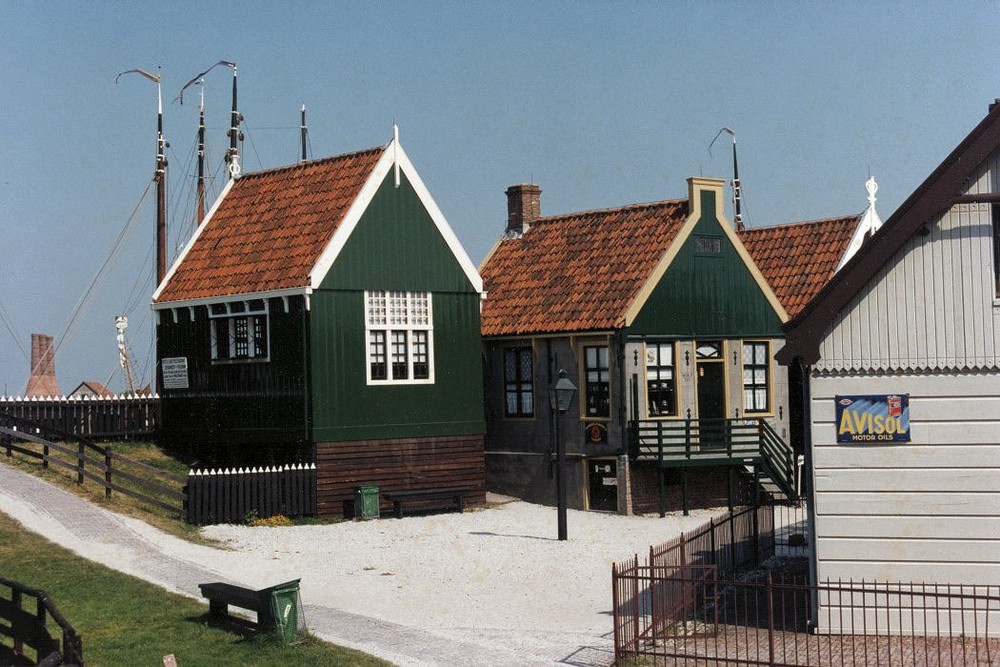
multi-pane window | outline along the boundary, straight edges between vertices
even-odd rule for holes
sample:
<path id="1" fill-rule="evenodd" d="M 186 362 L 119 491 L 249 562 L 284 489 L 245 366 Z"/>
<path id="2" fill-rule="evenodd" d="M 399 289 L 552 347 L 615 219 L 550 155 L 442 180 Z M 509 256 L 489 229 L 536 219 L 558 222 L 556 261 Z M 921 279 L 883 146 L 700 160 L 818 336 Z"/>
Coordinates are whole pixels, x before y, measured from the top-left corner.
<path id="1" fill-rule="evenodd" d="M 674 347 L 674 343 L 646 343 L 646 384 L 648 408 L 649 417 L 659 417 L 676 415 L 676 385 Z"/>
<path id="2" fill-rule="evenodd" d="M 769 400 L 769 344 L 765 342 L 744 342 L 743 347 L 743 408 L 745 413 L 765 413 L 770 411 Z"/>
<path id="3" fill-rule="evenodd" d="M 585 401 L 587 417 L 610 417 L 610 401 L 609 347 L 605 346 L 584 346 Z"/>
<path id="4" fill-rule="evenodd" d="M 505 415 L 509 417 L 530 417 L 534 415 L 533 398 L 533 356 L 531 346 L 504 349 Z"/>
<path id="5" fill-rule="evenodd" d="M 431 296 L 427 292 L 370 291 L 365 293 L 368 381 L 372 383 L 392 382 L 399 383 L 427 383 L 433 380 Z"/>
<path id="6" fill-rule="evenodd" d="M 267 302 L 263 299 L 210 304 L 209 309 L 211 340 L 211 356 L 213 360 L 268 360 L 268 319 Z"/>

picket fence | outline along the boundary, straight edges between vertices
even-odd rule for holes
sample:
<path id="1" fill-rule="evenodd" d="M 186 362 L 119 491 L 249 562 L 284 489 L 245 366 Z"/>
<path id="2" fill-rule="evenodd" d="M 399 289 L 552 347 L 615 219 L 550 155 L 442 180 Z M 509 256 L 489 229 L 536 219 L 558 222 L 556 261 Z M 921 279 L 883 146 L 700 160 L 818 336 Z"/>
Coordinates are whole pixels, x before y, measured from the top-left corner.
<path id="1" fill-rule="evenodd" d="M 230 523 L 245 523 L 257 518 L 265 518 L 280 515 L 288 517 L 312 516 L 316 514 L 316 465 L 311 463 L 258 468 L 190 470 L 187 483 L 187 522 L 193 524 Z"/>

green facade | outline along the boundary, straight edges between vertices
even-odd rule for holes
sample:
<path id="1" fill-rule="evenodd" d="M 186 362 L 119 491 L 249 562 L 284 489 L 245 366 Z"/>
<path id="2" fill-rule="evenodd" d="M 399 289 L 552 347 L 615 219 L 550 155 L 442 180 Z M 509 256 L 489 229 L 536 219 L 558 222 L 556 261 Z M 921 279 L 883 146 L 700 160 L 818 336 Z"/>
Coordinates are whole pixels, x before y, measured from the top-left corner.
<path id="1" fill-rule="evenodd" d="M 480 297 L 405 176 L 397 189 L 390 173 L 380 187 L 322 283 L 311 297 L 310 320 L 312 441 L 317 442 L 478 434 L 485 433 L 482 397 L 482 371 L 480 332 Z M 434 382 L 430 384 L 367 385 L 364 290 L 395 290 L 432 293 Z"/>
<path id="2" fill-rule="evenodd" d="M 728 338 L 777 337 L 782 335 L 781 320 L 727 235 L 716 213 L 716 199 L 713 191 L 701 191 L 701 216 L 693 230 L 627 331 L 628 335 L 651 335 L 680 338 L 724 337 Z"/>

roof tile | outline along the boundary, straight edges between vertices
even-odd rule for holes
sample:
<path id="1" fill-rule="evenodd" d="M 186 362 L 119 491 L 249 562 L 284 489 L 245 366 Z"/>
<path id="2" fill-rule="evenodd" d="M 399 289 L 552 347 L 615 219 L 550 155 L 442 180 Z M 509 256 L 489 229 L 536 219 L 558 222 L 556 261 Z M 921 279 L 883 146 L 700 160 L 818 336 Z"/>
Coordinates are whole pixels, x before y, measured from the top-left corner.
<path id="1" fill-rule="evenodd" d="M 385 148 L 374 148 L 365 151 L 244 175 L 235 182 L 157 299 L 158 303 L 264 292 L 308 286 L 310 272 L 383 153 Z"/>
<path id="2" fill-rule="evenodd" d="M 627 310 L 652 271 L 668 248 L 688 215 L 688 200 L 683 199 L 539 218 L 529 222 L 529 229 L 520 237 L 502 240 L 480 269 L 487 295 L 482 314 L 482 333 L 486 336 L 518 335 L 531 333 L 600 330 L 622 327 Z"/>
<path id="3" fill-rule="evenodd" d="M 749 229 L 739 232 L 739 236 L 790 317 L 794 317 L 820 290 L 833 276 L 859 222 L 861 215 Z"/>

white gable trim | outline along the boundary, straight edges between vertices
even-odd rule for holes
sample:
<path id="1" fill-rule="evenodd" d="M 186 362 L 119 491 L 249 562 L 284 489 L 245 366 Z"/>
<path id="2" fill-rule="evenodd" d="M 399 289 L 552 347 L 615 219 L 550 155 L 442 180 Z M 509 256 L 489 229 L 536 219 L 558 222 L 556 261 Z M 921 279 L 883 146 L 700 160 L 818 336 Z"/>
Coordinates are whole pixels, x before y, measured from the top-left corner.
<path id="1" fill-rule="evenodd" d="M 297 287 L 269 291 L 238 293 L 199 298 L 186 300 L 168 301 L 151 304 L 154 311 L 175 309 L 181 307 L 193 308 L 198 306 L 237 301 L 246 301 L 259 299 L 281 298 L 287 300 L 291 296 L 304 296 L 307 300 L 313 290 L 303 287 Z M 286 302 L 285 312 L 288 312 Z"/>
<path id="2" fill-rule="evenodd" d="M 476 291 L 482 293 L 483 286 L 481 277 L 407 156 L 398 141 L 394 138 L 377 163 L 331 239 L 310 272 L 309 279 L 310 289 L 318 289 L 339 255 L 378 190 L 391 170 L 398 169 L 404 173 L 457 261 Z"/>
<path id="3" fill-rule="evenodd" d="M 235 181 L 234 179 L 230 178 L 217 198 L 215 202 L 205 217 L 180 254 L 175 260 L 166 274 L 162 282 L 157 288 L 152 297 L 154 304 L 159 297 L 162 291 L 169 282 L 182 262 L 185 260 L 186 256 L 209 222 L 231 189 Z"/>

